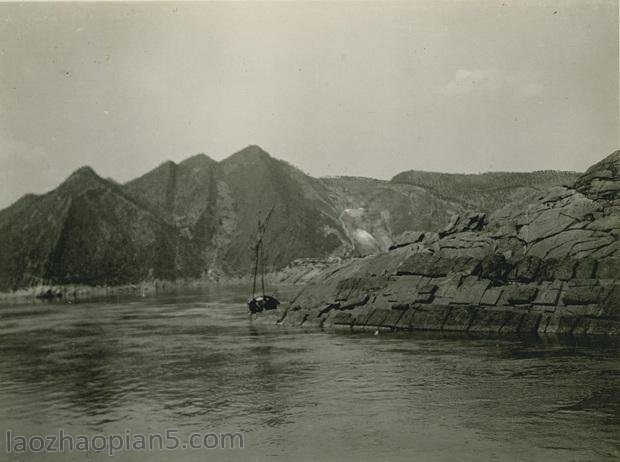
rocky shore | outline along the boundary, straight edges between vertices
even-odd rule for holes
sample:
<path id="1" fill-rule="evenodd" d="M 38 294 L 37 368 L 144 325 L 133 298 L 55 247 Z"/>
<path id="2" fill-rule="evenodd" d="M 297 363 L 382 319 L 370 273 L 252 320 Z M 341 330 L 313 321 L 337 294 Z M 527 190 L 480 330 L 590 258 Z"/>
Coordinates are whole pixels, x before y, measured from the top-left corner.
<path id="1" fill-rule="evenodd" d="M 508 334 L 595 334 L 618 335 L 620 331 L 620 285 L 618 279 L 620 264 L 620 207 L 619 190 L 620 150 L 591 167 L 573 185 L 553 188 L 530 195 L 491 214 L 478 213 L 454 218 L 448 227 L 439 233 L 410 232 L 388 252 L 344 263 L 334 268 L 328 268 L 313 278 L 279 316 L 269 316 L 272 321 L 293 326 L 312 326 L 356 331 L 413 330 L 478 332 Z"/>

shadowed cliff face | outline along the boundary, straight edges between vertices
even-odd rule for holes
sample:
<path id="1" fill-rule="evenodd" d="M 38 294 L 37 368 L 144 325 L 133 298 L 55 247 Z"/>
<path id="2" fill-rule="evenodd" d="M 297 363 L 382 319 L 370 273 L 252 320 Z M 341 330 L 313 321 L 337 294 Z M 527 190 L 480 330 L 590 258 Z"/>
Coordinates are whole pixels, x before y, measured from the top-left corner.
<path id="1" fill-rule="evenodd" d="M 346 254 L 350 244 L 337 219 L 337 212 L 329 201 L 326 190 L 320 181 L 310 177 L 286 163 L 273 158 L 256 146 L 252 146 L 237 153 L 220 163 L 219 175 L 231 197 L 236 224 L 230 235 L 230 245 L 223 250 L 221 263 L 228 272 L 240 271 L 247 272 L 252 268 L 252 256 L 251 249 L 254 242 L 258 220 L 263 218 L 273 208 L 264 243 L 266 250 L 265 263 L 268 268 L 279 268 L 298 258 L 307 257 L 316 258 L 334 254 Z"/>
<path id="2" fill-rule="evenodd" d="M 177 165 L 170 162 L 127 184 L 124 189 L 166 220 L 177 227 L 200 248 L 205 269 L 229 274 L 246 273 L 252 268 L 252 249 L 258 223 L 274 207 L 265 243 L 269 251 L 266 255 L 266 267 L 271 268 L 282 267 L 298 257 L 323 257 L 337 252 L 346 253 L 348 242 L 339 225 L 336 212 L 327 199 L 326 191 L 320 181 L 312 178 L 283 162 L 275 159 L 257 146 L 251 146 L 218 163 L 203 155 L 195 156 Z"/>
<path id="3" fill-rule="evenodd" d="M 205 213 L 209 213 L 216 200 L 216 173 L 217 163 L 203 154 L 198 154 L 178 164 L 170 161 L 166 162 L 150 172 L 124 185 L 123 190 L 169 222 L 183 226 L 191 226 L 196 224 Z"/>
<path id="4" fill-rule="evenodd" d="M 407 233 L 408 241 L 401 242 L 389 252 L 356 260 L 325 270 L 310 281 L 294 300 L 282 319 L 285 324 L 326 326 L 350 330 L 410 329 L 506 333 L 620 334 L 620 288 L 617 271 L 620 266 L 620 221 L 618 196 L 620 155 L 616 152 L 591 168 L 570 187 L 557 186 L 529 194 L 491 214 L 477 213 L 456 217 L 439 233 Z"/>
<path id="5" fill-rule="evenodd" d="M 143 207 L 117 185 L 99 177 L 90 168 L 80 168 L 55 190 L 42 196 L 28 197 L 0 213 L 0 285 L 4 290 L 44 282 L 58 283 L 77 282 L 93 284 L 115 284 L 138 281 L 148 277 L 168 278 L 176 275 L 180 266 L 190 267 L 191 256 L 184 253 L 176 255 L 176 249 L 182 239 L 177 230 L 166 223 L 158 216 Z"/>
<path id="6" fill-rule="evenodd" d="M 571 173 L 551 172 L 512 175 L 468 175 L 465 182 L 457 175 L 440 175 L 440 182 L 428 180 L 433 174 L 411 184 L 406 181 L 382 181 L 365 178 L 312 178 L 287 163 L 274 158 L 257 146 L 249 146 L 219 163 L 200 153 L 180 163 L 167 162 L 123 186 L 101 178 L 87 166 L 79 169 L 54 191 L 40 196 L 28 195 L 0 213 L 0 291 L 46 283 L 122 284 L 144 280 L 207 277 L 248 274 L 252 266 L 252 248 L 258 221 L 274 208 L 265 241 L 267 271 L 281 268 L 297 259 L 359 256 L 379 253 L 408 241 L 412 231 L 436 232 L 447 225 L 453 213 L 464 215 L 474 210 L 475 202 L 463 200 L 473 183 L 488 193 L 508 176 L 513 179 L 503 189 L 526 203 L 533 201 L 543 185 L 552 186 L 571 177 Z M 541 232 L 540 227 L 516 223 L 514 227 L 515 236 L 506 233 L 505 240 L 530 239 L 519 235 L 527 229 L 531 236 Z M 487 203 L 486 213 L 497 212 L 499 201 Z"/>

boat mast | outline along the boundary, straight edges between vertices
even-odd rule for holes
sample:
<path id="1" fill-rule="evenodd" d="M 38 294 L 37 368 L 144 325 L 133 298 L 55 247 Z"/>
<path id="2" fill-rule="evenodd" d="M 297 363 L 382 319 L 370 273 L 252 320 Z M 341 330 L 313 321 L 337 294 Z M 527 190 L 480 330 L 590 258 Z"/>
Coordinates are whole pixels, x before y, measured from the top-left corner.
<path id="1" fill-rule="evenodd" d="M 252 297 L 253 299 L 255 296 L 256 287 L 258 268 L 259 260 L 259 256 L 260 238 L 259 238 L 255 246 L 255 262 L 253 276 Z M 260 228 L 260 219 L 259 221 L 259 230 Z"/>
<path id="2" fill-rule="evenodd" d="M 261 274 L 261 278 L 262 294 L 264 298 L 265 296 L 265 282 L 264 278 L 265 272 L 263 254 L 263 249 L 262 240 L 261 242 L 260 255 Z"/>
<path id="3" fill-rule="evenodd" d="M 255 260 L 252 291 L 252 298 L 255 297 L 257 278 L 259 267 L 259 262 L 260 260 L 261 274 L 262 295 L 265 296 L 264 270 L 263 251 L 263 239 L 267 224 L 275 207 L 273 206 L 262 223 L 259 218 L 258 225 L 257 240 L 255 248 Z"/>

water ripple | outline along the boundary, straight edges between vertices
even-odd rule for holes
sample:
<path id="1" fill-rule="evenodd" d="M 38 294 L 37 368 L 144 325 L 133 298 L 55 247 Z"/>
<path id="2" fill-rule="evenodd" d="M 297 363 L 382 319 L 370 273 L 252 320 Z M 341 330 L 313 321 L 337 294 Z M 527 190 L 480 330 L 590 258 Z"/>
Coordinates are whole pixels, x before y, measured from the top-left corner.
<path id="1" fill-rule="evenodd" d="M 53 433 L 60 427 L 92 432 L 176 428 L 182 431 L 245 431 L 254 460 L 303 460 L 312 453 L 315 460 L 409 460 L 414 455 L 421 460 L 444 460 L 457 452 L 462 460 L 506 459 L 518 454 L 524 459 L 564 460 L 568 458 L 610 460 L 618 457 L 620 370 L 617 345 L 594 342 L 557 343 L 539 340 L 466 338 L 425 334 L 375 336 L 280 329 L 259 329 L 251 325 L 236 293 L 213 293 L 211 300 L 196 295 L 69 305 L 40 305 L 0 308 L 0 421 L 4 427 Z M 167 460 L 165 453 L 132 453 L 131 460 Z M 203 460 L 203 453 L 175 453 L 179 460 Z M 81 460 L 79 453 L 66 457 Z M 234 461 L 237 455 L 221 456 Z"/>

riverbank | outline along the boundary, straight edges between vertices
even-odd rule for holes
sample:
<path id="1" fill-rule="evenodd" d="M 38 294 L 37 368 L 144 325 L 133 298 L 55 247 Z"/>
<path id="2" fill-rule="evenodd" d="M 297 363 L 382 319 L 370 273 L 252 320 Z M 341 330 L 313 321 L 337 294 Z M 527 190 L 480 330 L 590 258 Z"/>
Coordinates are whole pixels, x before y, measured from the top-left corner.
<path id="1" fill-rule="evenodd" d="M 409 248 L 402 248 L 383 256 L 383 262 L 395 266 L 379 265 L 388 275 L 377 274 L 373 269 L 382 259 L 377 257 L 345 265 L 309 284 L 291 304 L 289 310 L 280 317 L 282 324 L 294 326 L 312 326 L 354 331 L 390 331 L 407 330 L 456 331 L 472 333 L 523 334 L 619 335 L 620 329 L 618 315 L 619 285 L 613 273 L 618 267 L 617 259 L 598 265 L 591 260 L 562 260 L 544 261 L 535 257 L 525 258 L 514 263 L 497 256 L 489 258 L 442 258 L 430 253 L 420 254 Z M 571 277 L 571 273 L 584 277 Z"/>
<path id="2" fill-rule="evenodd" d="M 143 297 L 180 292 L 202 291 L 220 287 L 238 287 L 243 294 L 252 284 L 252 275 L 236 276 L 217 275 L 198 279 L 157 280 L 143 281 L 138 283 L 110 286 L 95 286 L 84 284 L 44 284 L 20 289 L 10 292 L 0 292 L 0 304 L 15 303 L 26 303 L 36 300 L 53 300 L 70 303 L 80 300 L 114 296 Z M 302 286 L 328 268 L 342 263 L 342 259 L 298 259 L 281 270 L 267 273 L 265 277 L 266 286 L 275 291 L 278 287 Z"/>

